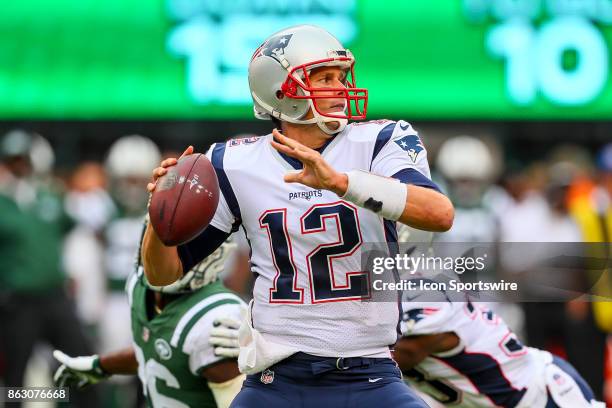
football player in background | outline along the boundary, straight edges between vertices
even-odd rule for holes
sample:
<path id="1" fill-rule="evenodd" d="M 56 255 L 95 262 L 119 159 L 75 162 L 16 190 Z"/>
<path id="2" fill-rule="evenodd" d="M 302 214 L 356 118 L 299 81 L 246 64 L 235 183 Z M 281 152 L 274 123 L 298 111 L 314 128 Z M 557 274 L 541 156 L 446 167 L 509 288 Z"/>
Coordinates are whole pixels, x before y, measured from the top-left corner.
<path id="1" fill-rule="evenodd" d="M 476 303 L 444 301 L 444 294 L 440 292 L 441 301 L 431 302 L 407 301 L 403 303 L 402 337 L 395 346 L 395 358 L 408 381 L 429 397 L 428 402 L 431 406 L 491 407 L 572 408 L 606 407 L 604 403 L 596 401 L 591 388 L 575 369 L 566 361 L 545 351 L 525 346 L 498 315 Z"/>
<path id="2" fill-rule="evenodd" d="M 38 385 L 47 378 L 40 370 L 36 370 L 37 378 L 30 379 L 30 383 L 24 383 L 27 364 L 32 361 L 38 343 L 47 343 L 55 347 L 60 347 L 72 353 L 90 353 L 92 349 L 77 315 L 73 297 L 68 288 L 69 281 L 61 264 L 61 249 L 64 236 L 73 226 L 74 222 L 64 211 L 62 190 L 52 176 L 54 154 L 48 142 L 40 136 L 23 130 L 13 130 L 0 139 L 0 353 L 4 358 L 5 373 L 4 387 L 17 387 Z M 71 395 L 75 407 L 98 407 L 97 391 L 89 390 L 84 393 L 76 392 Z M 12 406 L 22 406 L 19 401 Z"/>
<path id="3" fill-rule="evenodd" d="M 455 208 L 455 218 L 452 229 L 436 236 L 436 242 L 497 242 L 499 235 L 496 215 L 486 196 L 493 190 L 496 172 L 496 161 L 492 149 L 481 140 L 471 136 L 458 136 L 447 139 L 441 146 L 436 159 L 436 168 L 444 178 L 446 190 Z"/>
<path id="4" fill-rule="evenodd" d="M 138 135 L 128 135 L 120 138 L 111 145 L 104 165 L 110 178 L 110 192 L 116 207 L 116 212 L 103 228 L 102 235 L 104 247 L 103 261 L 106 274 L 108 293 L 100 325 L 101 337 L 101 352 L 105 353 L 131 345 L 130 316 L 124 288 L 128 279 L 134 268 L 134 254 L 138 251 L 142 230 L 142 221 L 147 209 L 147 195 L 142 193 L 142 189 L 137 189 L 149 176 L 151 164 L 160 162 L 161 154 L 157 146 L 151 139 Z"/>
<path id="5" fill-rule="evenodd" d="M 223 335 L 224 327 L 217 329 L 213 327 L 221 319 L 238 319 L 244 304 L 239 297 L 227 290 L 217 278 L 223 269 L 224 262 L 235 246 L 232 242 L 225 242 L 212 254 L 195 266 L 178 281 L 169 286 L 157 287 L 149 284 L 144 274 L 142 264 L 139 259 L 137 269 L 128 280 L 126 287 L 130 308 L 133 345 L 121 351 L 100 355 L 70 357 L 57 349 L 53 354 L 62 365 L 57 371 L 54 378 L 58 386 L 74 386 L 81 388 L 101 381 L 115 374 L 138 375 L 142 383 L 148 406 L 155 407 L 228 407 L 240 388 L 245 377 L 239 373 L 235 358 L 220 357 L 214 353 L 210 340 L 219 330 Z"/>
<path id="6" fill-rule="evenodd" d="M 403 336 L 395 346 L 394 357 L 408 382 L 417 388 L 430 407 L 457 406 L 467 408 L 515 407 L 520 408 L 605 408 L 605 404 L 596 400 L 590 387 L 572 366 L 564 360 L 545 351 L 525 346 L 498 315 L 480 304 L 469 302 L 449 302 L 440 291 L 441 301 L 422 302 L 413 300 L 404 302 L 401 327 Z M 229 316 L 224 318 L 220 327 L 226 329 L 212 340 L 216 353 L 226 358 L 236 358 L 240 353 L 239 338 L 240 321 Z"/>
<path id="7" fill-rule="evenodd" d="M 399 311 L 397 302 L 363 302 L 369 295 L 369 273 L 361 271 L 361 247 L 364 242 L 397 242 L 396 221 L 426 230 L 443 231 L 452 227 L 453 206 L 431 180 L 425 148 L 410 123 L 384 120 L 348 125 L 348 119 L 365 119 L 368 90 L 356 87 L 353 69 L 355 58 L 330 34 L 317 26 L 293 26 L 271 36 L 255 51 L 249 66 L 249 83 L 257 119 L 272 119 L 278 129 L 265 136 L 234 140 L 213 145 L 207 154 L 217 173 L 222 194 L 214 219 L 205 231 L 189 243 L 176 247 L 165 247 L 151 227 L 146 231 L 142 252 L 147 278 L 155 285 L 170 285 L 223 242 L 233 231 L 242 226 L 252 247 L 251 267 L 256 277 L 253 300 L 243 330 L 239 363 L 241 371 L 250 374 L 232 407 L 347 406 L 426 407 L 402 381 L 389 349 L 396 342 Z M 170 157 L 154 170 L 154 181 L 147 186 L 152 193 L 156 180 L 178 161 Z M 193 153 L 191 145 L 183 154 Z"/>

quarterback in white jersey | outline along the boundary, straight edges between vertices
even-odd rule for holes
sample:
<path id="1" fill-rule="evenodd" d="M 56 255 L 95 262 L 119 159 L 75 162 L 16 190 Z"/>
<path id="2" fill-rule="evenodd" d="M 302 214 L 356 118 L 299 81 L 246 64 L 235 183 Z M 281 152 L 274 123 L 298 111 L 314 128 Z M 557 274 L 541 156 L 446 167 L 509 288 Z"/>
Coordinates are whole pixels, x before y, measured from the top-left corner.
<path id="1" fill-rule="evenodd" d="M 524 346 L 500 317 L 478 303 L 466 302 L 410 302 L 403 302 L 402 337 L 395 347 L 395 357 L 409 383 L 431 398 L 430 406 L 436 406 L 531 408 L 572 408 L 605 407 L 603 403 L 595 401 L 593 393 L 588 385 L 569 363 L 545 351 Z"/>
<path id="2" fill-rule="evenodd" d="M 294 26 L 272 35 L 255 51 L 249 66 L 249 80 L 256 118 L 272 120 L 278 128 L 266 136 L 238 139 L 214 145 L 207 154 L 216 171 L 222 194 L 214 219 L 200 236 L 180 247 L 165 247 L 150 227 L 146 233 L 143 255 L 147 277 L 154 285 L 168 285 L 218 246 L 232 231 L 242 226 L 251 246 L 251 268 L 256 276 L 254 299 L 241 337 L 240 370 L 250 375 L 233 406 L 247 408 L 263 398 L 269 406 L 381 406 L 413 407 L 425 405 L 398 381 L 398 371 L 390 357 L 390 348 L 398 338 L 399 304 L 361 301 L 369 296 L 369 274 L 361 266 L 361 250 L 364 242 L 397 242 L 396 221 L 435 232 L 451 228 L 454 207 L 430 179 L 425 149 L 415 130 L 406 122 L 379 121 L 348 125 L 348 119 L 365 119 L 367 90 L 356 87 L 353 71 L 354 57 L 329 33 L 315 26 Z M 154 180 L 166 173 L 177 159 L 166 159 L 154 172 Z M 336 387 L 350 381 L 353 401 Z M 306 394 L 300 387 L 310 382 L 319 392 Z M 154 192 L 155 182 L 147 187 Z M 192 154 L 191 146 L 183 154 Z"/>
<path id="3" fill-rule="evenodd" d="M 390 302 L 362 302 L 369 286 L 367 272 L 361 270 L 361 243 L 394 241 L 395 225 L 369 210 L 340 199 L 334 192 L 300 184 L 278 183 L 287 172 L 302 169 L 301 162 L 279 152 L 271 146 L 273 134 L 257 138 L 237 139 L 214 145 L 207 154 L 218 172 L 223 196 L 211 225 L 229 233 L 236 222 L 241 220 L 252 249 L 251 268 L 257 277 L 253 293 L 252 319 L 254 327 L 272 342 L 292 347 L 299 351 L 320 356 L 352 357 L 356 356 L 389 357 L 389 348 L 397 339 L 396 329 L 399 317 L 398 305 Z M 429 185 L 429 172 L 425 151 L 415 131 L 408 123 L 384 120 L 350 125 L 319 149 L 322 157 L 339 171 L 346 172 L 352 169 L 366 169 L 380 175 L 405 177 Z M 325 320 L 321 316 L 338 317 Z"/>

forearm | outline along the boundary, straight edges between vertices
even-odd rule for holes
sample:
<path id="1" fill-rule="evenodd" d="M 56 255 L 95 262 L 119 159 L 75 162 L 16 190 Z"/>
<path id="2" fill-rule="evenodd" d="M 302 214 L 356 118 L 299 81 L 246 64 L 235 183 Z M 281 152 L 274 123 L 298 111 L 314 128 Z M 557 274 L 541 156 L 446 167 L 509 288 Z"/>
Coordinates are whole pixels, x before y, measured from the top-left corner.
<path id="1" fill-rule="evenodd" d="M 424 360 L 427 356 L 427 351 L 419 351 L 402 342 L 402 338 L 395 344 L 393 356 L 399 367 L 403 371 L 407 371 L 411 369 L 417 365 Z"/>
<path id="2" fill-rule="evenodd" d="M 434 189 L 402 183 L 397 180 L 369 173 L 362 173 L 349 177 L 345 174 L 339 174 L 333 178 L 331 190 L 340 196 L 361 206 L 379 213 L 385 217 L 422 230 L 433 231 L 446 231 L 451 228 L 454 217 L 454 207 L 448 198 Z M 396 209 L 393 217 L 386 216 L 384 206 L 390 205 L 393 201 L 392 207 Z M 349 182 L 356 184 L 349 189 Z"/>
<path id="3" fill-rule="evenodd" d="M 153 285 L 158 286 L 166 286 L 178 280 L 183 274 L 183 268 L 176 247 L 169 247 L 164 245 L 159 238 L 150 223 L 143 237 L 141 252 L 141 256 L 147 280 Z"/>
<path id="4" fill-rule="evenodd" d="M 399 339 L 394 348 L 394 357 L 399 366 L 402 371 L 406 371 L 411 369 L 420 363 L 431 354 L 443 352 L 451 350 L 460 344 L 460 338 L 453 332 L 448 332 L 429 335 L 420 335 L 404 337 Z"/>
<path id="5" fill-rule="evenodd" d="M 404 210 L 398 221 L 402 223 L 418 229 L 430 231 L 442 232 L 450 229 L 452 225 L 454 217 L 454 209 L 452 204 L 448 198 L 442 194 L 432 189 L 413 185 L 406 185 L 408 191 Z"/>
<path id="6" fill-rule="evenodd" d="M 124 375 L 133 375 L 137 374 L 138 364 L 135 355 L 134 349 L 131 347 L 120 351 L 100 356 L 100 361 L 99 359 L 100 366 L 106 373 Z"/>

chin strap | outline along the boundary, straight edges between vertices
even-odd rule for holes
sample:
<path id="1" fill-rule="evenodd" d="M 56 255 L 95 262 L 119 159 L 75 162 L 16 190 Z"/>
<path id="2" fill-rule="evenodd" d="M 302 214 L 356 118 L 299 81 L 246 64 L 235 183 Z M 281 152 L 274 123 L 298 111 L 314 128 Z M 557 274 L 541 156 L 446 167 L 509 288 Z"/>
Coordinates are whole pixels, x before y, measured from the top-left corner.
<path id="1" fill-rule="evenodd" d="M 313 100 L 309 98 L 309 104 L 315 120 L 319 128 L 325 133 L 329 135 L 333 135 L 339 133 L 344 130 L 348 123 L 348 119 L 331 118 L 319 114 L 315 108 Z M 330 128 L 327 124 L 333 122 L 338 123 L 338 127 L 335 129 Z"/>
<path id="2" fill-rule="evenodd" d="M 332 135 L 342 132 L 344 130 L 348 123 L 348 119 L 334 119 L 330 121 L 321 122 L 317 122 L 318 127 L 325 133 L 331 136 Z M 336 129 L 332 129 L 327 126 L 328 122 L 335 122 L 339 123 L 339 125 Z"/>

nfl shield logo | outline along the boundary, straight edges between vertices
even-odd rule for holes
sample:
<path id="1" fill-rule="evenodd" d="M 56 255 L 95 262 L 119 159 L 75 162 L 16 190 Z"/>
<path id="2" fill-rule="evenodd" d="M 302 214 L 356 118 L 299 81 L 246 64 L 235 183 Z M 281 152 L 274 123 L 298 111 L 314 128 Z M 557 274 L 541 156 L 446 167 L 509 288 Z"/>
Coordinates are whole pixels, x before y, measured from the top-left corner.
<path id="1" fill-rule="evenodd" d="M 274 371 L 267 369 L 263 371 L 261 375 L 260 380 L 263 384 L 269 384 L 273 382 L 274 378 Z"/>
<path id="2" fill-rule="evenodd" d="M 143 327 L 142 332 L 142 337 L 143 341 L 148 342 L 150 336 L 150 332 L 148 328 L 147 327 Z"/>

